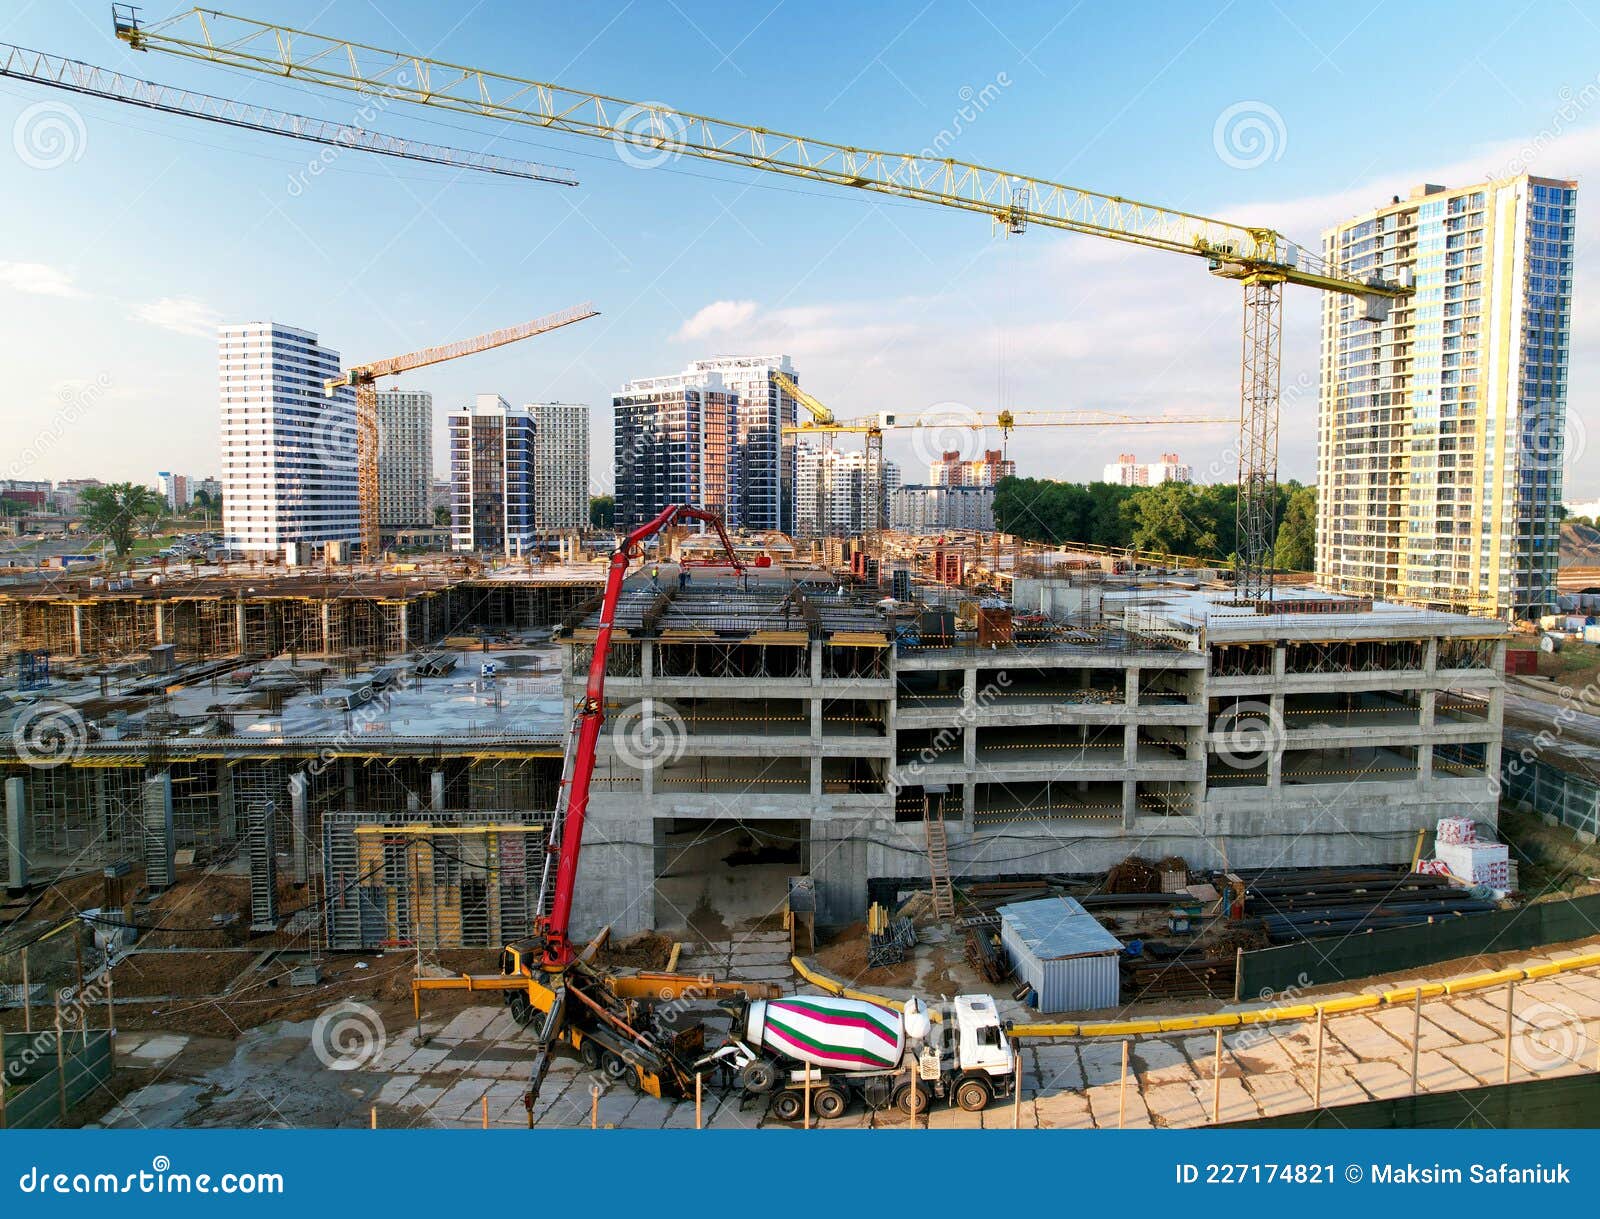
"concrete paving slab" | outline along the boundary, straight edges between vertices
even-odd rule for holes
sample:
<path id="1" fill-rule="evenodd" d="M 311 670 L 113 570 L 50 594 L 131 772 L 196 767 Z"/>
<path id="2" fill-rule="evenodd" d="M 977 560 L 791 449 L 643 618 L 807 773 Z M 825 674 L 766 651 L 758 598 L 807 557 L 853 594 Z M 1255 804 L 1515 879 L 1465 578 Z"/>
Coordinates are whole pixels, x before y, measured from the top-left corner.
<path id="1" fill-rule="evenodd" d="M 1478 1022 L 1502 1037 L 1505 1019 L 1505 988 L 1450 997 L 1450 1007 Z"/>
<path id="2" fill-rule="evenodd" d="M 1004 1100 L 995 1102 L 982 1112 L 982 1127 L 987 1130 L 1011 1130 L 1015 1121 L 1016 1128 L 1025 1130 L 1035 1128 L 1037 1124 L 1037 1118 L 1034 1101 L 1026 1098 L 1021 1101 L 1019 1113 L 1013 1114 L 1013 1102 L 1009 1097 Z"/>
<path id="3" fill-rule="evenodd" d="M 442 1036 L 462 1040 L 480 1037 L 498 1013 L 496 1008 L 482 1006 L 474 1006 L 457 1013 L 446 1026 Z"/>
<path id="4" fill-rule="evenodd" d="M 1440 1051 L 1441 1055 L 1453 1063 L 1462 1071 L 1481 1084 L 1499 1084 L 1503 1081 L 1504 1053 L 1502 1043 L 1481 1042 L 1470 1044 L 1460 1044 Z"/>
<path id="5" fill-rule="evenodd" d="M 1454 999 L 1438 999 L 1424 1002 L 1424 1018 L 1451 1036 L 1456 1044 L 1480 1042 L 1492 1039 L 1497 1035 L 1495 1030 L 1457 1009 Z"/>
<path id="6" fill-rule="evenodd" d="M 169 1061 L 177 1056 L 189 1043 L 191 1039 L 188 1035 L 169 1033 L 157 1033 L 147 1037 L 140 1044 L 129 1051 L 128 1056 L 138 1065 L 158 1065 Z M 118 1050 L 121 1051 L 120 1038 L 118 1038 Z"/>
<path id="7" fill-rule="evenodd" d="M 396 1075 L 387 1080 L 380 1089 L 374 1103 L 380 1106 L 396 1106 L 402 1099 L 419 1081 L 419 1077 L 412 1075 Z"/>
<path id="8" fill-rule="evenodd" d="M 1329 1034 L 1362 1061 L 1397 1060 L 1406 1052 L 1405 1044 L 1391 1035 L 1366 1013 L 1339 1016 L 1326 1024 Z"/>
<path id="9" fill-rule="evenodd" d="M 1415 1019 L 1415 1011 L 1409 1006 L 1401 1008 L 1387 1008 L 1371 1013 L 1371 1018 L 1389 1034 L 1410 1050 Z M 1431 1007 L 1443 1006 L 1442 1001 L 1435 1000 L 1431 1006 L 1425 999 L 1420 1032 L 1420 1043 L 1423 1053 L 1435 1051 L 1456 1043 L 1457 1037 L 1428 1018 Z"/>
<path id="10" fill-rule="evenodd" d="M 1418 1057 L 1418 1079 L 1420 1090 L 1430 1092 L 1452 1091 L 1477 1086 L 1477 1079 L 1439 1051 L 1425 1051 Z M 1409 1062 L 1401 1065 L 1409 1071 Z"/>
<path id="11" fill-rule="evenodd" d="M 421 1075 L 437 1070 L 450 1057 L 453 1047 L 429 1045 L 418 1049 L 414 1049 L 400 1063 L 398 1069 L 410 1074 Z"/>
<path id="12" fill-rule="evenodd" d="M 1036 1123 L 1039 1128 L 1091 1128 L 1095 1125 L 1089 1101 L 1080 1092 L 1060 1092 L 1052 1095 L 1038 1097 L 1033 1102 Z"/>
<path id="13" fill-rule="evenodd" d="M 1325 1060 L 1322 1079 L 1321 1102 L 1323 1107 L 1328 1108 L 1365 1102 L 1370 1099 L 1364 1088 L 1350 1073 L 1348 1067 L 1341 1065 L 1329 1065 Z M 1302 1071 L 1297 1075 L 1304 1090 L 1314 1097 L 1315 1091 L 1314 1075 Z"/>
<path id="14" fill-rule="evenodd" d="M 1345 1068 L 1351 1077 L 1358 1083 L 1371 1099 L 1383 1099 L 1410 1094 L 1409 1072 L 1390 1061 L 1365 1061 L 1353 1064 Z"/>
<path id="15" fill-rule="evenodd" d="M 1041 1092 L 1046 1093 L 1061 1090 L 1080 1090 L 1084 1084 L 1084 1075 L 1078 1047 L 1070 1044 L 1035 1046 L 1031 1052 L 1034 1058 L 1032 1073 Z"/>
<path id="16" fill-rule="evenodd" d="M 1206 1103 L 1202 1103 L 1197 1086 L 1191 1082 L 1171 1082 L 1143 1089 L 1143 1097 L 1153 1125 L 1160 1128 L 1200 1126 L 1209 1123 L 1209 1091 L 1206 1092 Z"/>
<path id="17" fill-rule="evenodd" d="M 1118 1129 L 1119 1106 L 1126 1100 L 1121 1129 L 1147 1128 L 1151 1126 L 1150 1112 L 1142 1096 L 1130 1077 L 1124 1099 L 1118 1084 L 1105 1084 L 1087 1089 L 1084 1094 L 1088 1100 L 1097 1125 L 1103 1128 Z"/>
<path id="18" fill-rule="evenodd" d="M 443 1121 L 463 1116 L 469 1107 L 477 1107 L 480 1098 L 487 1092 L 490 1081 L 468 1077 L 452 1083 L 434 1103 L 431 1108 Z"/>
<path id="19" fill-rule="evenodd" d="M 1266 1073 L 1246 1075 L 1244 1083 L 1261 1113 L 1268 1116 L 1308 1109 L 1311 1105 L 1310 1093 L 1301 1085 L 1295 1073 L 1287 1070 Z"/>
<path id="20" fill-rule="evenodd" d="M 1083 1082 L 1079 1087 L 1091 1087 L 1119 1080 L 1121 1075 L 1122 1041 L 1107 1039 L 1081 1042 L 1078 1047 L 1083 1073 Z"/>
<path id="21" fill-rule="evenodd" d="M 1176 1066 L 1189 1069 L 1189 1061 L 1180 1043 L 1175 1040 L 1149 1038 L 1136 1041 L 1130 1050 L 1130 1069 L 1136 1069 L 1140 1075 L 1146 1075 Z"/>

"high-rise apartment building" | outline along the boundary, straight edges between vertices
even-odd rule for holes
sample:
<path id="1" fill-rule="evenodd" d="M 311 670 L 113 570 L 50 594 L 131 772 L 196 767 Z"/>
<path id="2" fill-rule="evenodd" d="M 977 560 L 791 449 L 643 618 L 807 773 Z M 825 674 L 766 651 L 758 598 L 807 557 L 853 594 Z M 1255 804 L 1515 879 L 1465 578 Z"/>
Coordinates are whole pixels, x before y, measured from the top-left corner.
<path id="1" fill-rule="evenodd" d="M 1568 368 L 1576 183 L 1523 175 L 1456 188 L 1426 185 L 1324 233 L 1325 256 L 1346 274 L 1414 282 L 1415 295 L 1395 301 L 1387 322 L 1361 321 L 1359 303 L 1339 294 L 1324 294 L 1318 443 L 1317 570 L 1319 582 L 1334 589 L 1443 609 L 1522 617 L 1543 613 L 1554 601 Z"/>
<path id="2" fill-rule="evenodd" d="M 1119 454 L 1116 462 L 1107 464 L 1103 469 L 1102 482 L 1126 486 L 1155 486 L 1166 482 L 1189 483 L 1193 482 L 1192 467 L 1182 462 L 1178 455 L 1173 453 L 1164 453 L 1158 462 L 1140 463 L 1132 453 Z"/>
<path id="3" fill-rule="evenodd" d="M 629 528 L 649 520 L 672 503 L 702 506 L 721 515 L 731 526 L 737 522 L 729 506 L 736 500 L 735 466 L 738 420 L 738 395 L 728 388 L 718 372 L 690 372 L 682 374 L 630 381 L 613 397 L 614 423 L 615 521 L 617 528 Z"/>
<path id="4" fill-rule="evenodd" d="M 958 486 L 901 486 L 893 492 L 890 503 L 890 527 L 898 531 L 916 534 L 936 534 L 959 531 L 991 533 L 994 529 L 994 486 L 973 484 Z"/>
<path id="5" fill-rule="evenodd" d="M 190 481 L 187 475 L 165 471 L 159 471 L 157 476 L 158 480 L 158 490 L 165 500 L 168 509 L 175 512 L 185 510 L 191 502 Z"/>
<path id="6" fill-rule="evenodd" d="M 731 475 L 732 497 L 729 503 L 731 523 L 744 529 L 795 532 L 795 451 L 792 442 L 785 439 L 781 430 L 796 423 L 797 402 L 778 383 L 773 373 L 780 371 L 798 384 L 798 376 L 788 355 L 728 356 L 692 362 L 687 370 L 689 374 L 719 374 L 726 389 L 737 395 L 736 432 Z"/>
<path id="7" fill-rule="evenodd" d="M 498 552 L 518 558 L 531 550 L 535 533 L 534 513 L 535 421 L 529 407 L 513 407 L 497 394 L 479 394 L 472 406 L 451 411 L 448 416 L 452 504 L 452 549 L 467 552 Z"/>
<path id="8" fill-rule="evenodd" d="M 865 451 L 842 451 L 802 440 L 795 448 L 795 508 L 796 530 L 799 536 L 850 536 L 866 532 L 868 519 L 869 462 Z M 879 472 L 880 484 L 878 498 L 880 528 L 887 524 L 890 496 L 900 485 L 899 468 L 893 461 L 882 461 Z"/>
<path id="9" fill-rule="evenodd" d="M 346 386 L 325 397 L 323 383 L 340 375 L 340 353 L 320 344 L 314 333 L 271 321 L 224 325 L 219 330 L 223 528 L 230 545 L 247 552 L 310 559 L 313 549 L 331 541 L 354 543 L 359 535 L 354 391 Z"/>
<path id="10" fill-rule="evenodd" d="M 929 464 L 928 485 L 939 486 L 993 486 L 1003 477 L 1016 476 L 1016 462 L 1006 459 L 1002 450 L 987 450 L 980 457 L 970 460 L 964 459 L 959 451 L 947 451 Z"/>
<path id="11" fill-rule="evenodd" d="M 429 501 L 432 478 L 432 394 L 426 391 L 397 390 L 379 392 L 376 396 L 379 445 L 378 469 L 379 523 L 381 529 L 406 529 L 431 526 L 433 519 Z"/>
<path id="12" fill-rule="evenodd" d="M 548 532 L 579 530 L 589 525 L 589 408 L 583 404 L 536 403 L 529 406 L 535 421 L 535 523 L 538 530 Z"/>

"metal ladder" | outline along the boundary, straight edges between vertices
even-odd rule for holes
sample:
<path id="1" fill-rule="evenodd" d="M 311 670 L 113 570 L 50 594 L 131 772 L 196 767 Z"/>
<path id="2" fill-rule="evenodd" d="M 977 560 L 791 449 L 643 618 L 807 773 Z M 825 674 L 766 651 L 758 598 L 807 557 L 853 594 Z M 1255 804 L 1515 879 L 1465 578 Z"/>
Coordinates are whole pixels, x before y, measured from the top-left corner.
<path id="1" fill-rule="evenodd" d="M 929 861 L 932 884 L 931 889 L 936 916 L 942 921 L 952 920 L 956 916 L 948 852 L 948 841 L 941 808 L 935 816 L 935 802 L 925 800 L 923 814 L 926 849 Z"/>

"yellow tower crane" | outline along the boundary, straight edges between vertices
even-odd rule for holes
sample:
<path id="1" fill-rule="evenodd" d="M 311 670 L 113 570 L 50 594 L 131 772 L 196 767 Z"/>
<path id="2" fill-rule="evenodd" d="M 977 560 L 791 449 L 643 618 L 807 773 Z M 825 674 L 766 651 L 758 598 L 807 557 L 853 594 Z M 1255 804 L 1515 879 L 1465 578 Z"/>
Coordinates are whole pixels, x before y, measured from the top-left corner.
<path id="1" fill-rule="evenodd" d="M 444 362 L 512 343 L 599 315 L 588 303 L 537 319 L 466 339 L 354 366 L 341 376 L 324 383 L 327 397 L 346 387 L 354 387 L 360 535 L 363 558 L 373 561 L 380 552 L 378 464 L 377 379 Z"/>
<path id="2" fill-rule="evenodd" d="M 883 524 L 884 506 L 881 501 L 883 482 L 883 433 L 892 430 L 933 430 L 948 431 L 998 429 L 1005 439 L 1017 427 L 1111 427 L 1216 425 L 1234 422 L 1227 416 L 1135 416 L 1095 410 L 1013 412 L 1007 409 L 988 414 L 966 408 L 905 419 L 893 412 L 880 412 L 874 417 L 839 420 L 831 409 L 780 371 L 773 374 L 782 391 L 793 397 L 812 416 L 809 420 L 781 428 L 784 436 L 821 436 L 825 441 L 838 434 L 862 434 L 865 438 L 866 466 L 863 476 L 863 530 L 869 554 L 876 554 L 878 536 Z M 819 518 L 830 519 L 826 510 L 828 487 L 819 482 Z"/>
<path id="3" fill-rule="evenodd" d="M 1382 321 L 1394 300 L 1410 295 L 1411 285 L 1354 276 L 1268 227 L 1243 225 L 948 158 L 870 150 L 675 110 L 658 102 L 641 103 L 197 8 L 146 27 L 128 6 L 114 5 L 115 33 L 135 49 L 160 51 L 322 86 L 604 140 L 656 164 L 682 156 L 969 211 L 989 217 L 1013 235 L 1036 225 L 1194 257 L 1219 277 L 1240 282 L 1244 291 L 1238 506 L 1239 589 L 1244 599 L 1270 596 L 1281 372 L 1282 288 L 1289 283 L 1358 299 L 1365 320 Z"/>

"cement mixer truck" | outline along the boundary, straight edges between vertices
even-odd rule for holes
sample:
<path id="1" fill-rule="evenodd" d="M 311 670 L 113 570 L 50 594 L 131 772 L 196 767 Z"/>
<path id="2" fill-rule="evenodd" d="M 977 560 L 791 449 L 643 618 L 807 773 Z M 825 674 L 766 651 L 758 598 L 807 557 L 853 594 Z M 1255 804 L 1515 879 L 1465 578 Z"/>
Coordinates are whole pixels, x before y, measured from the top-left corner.
<path id="1" fill-rule="evenodd" d="M 873 1109 L 897 1108 L 911 1116 L 920 1115 L 937 1097 L 972 1113 L 984 1109 L 993 1098 L 1008 1096 L 1014 1084 L 1015 1056 L 991 995 L 962 995 L 942 1006 L 936 1023 L 920 1000 L 908 1000 L 902 1009 L 856 999 L 825 996 L 757 1000 L 733 1006 L 734 1024 L 727 1043 L 695 1064 L 697 1070 L 723 1066 L 746 1094 L 770 1094 L 772 1115 L 790 1122 L 802 1117 L 807 1071 L 810 1075 L 812 1113 L 824 1120 L 842 1116 L 856 1097 Z"/>

